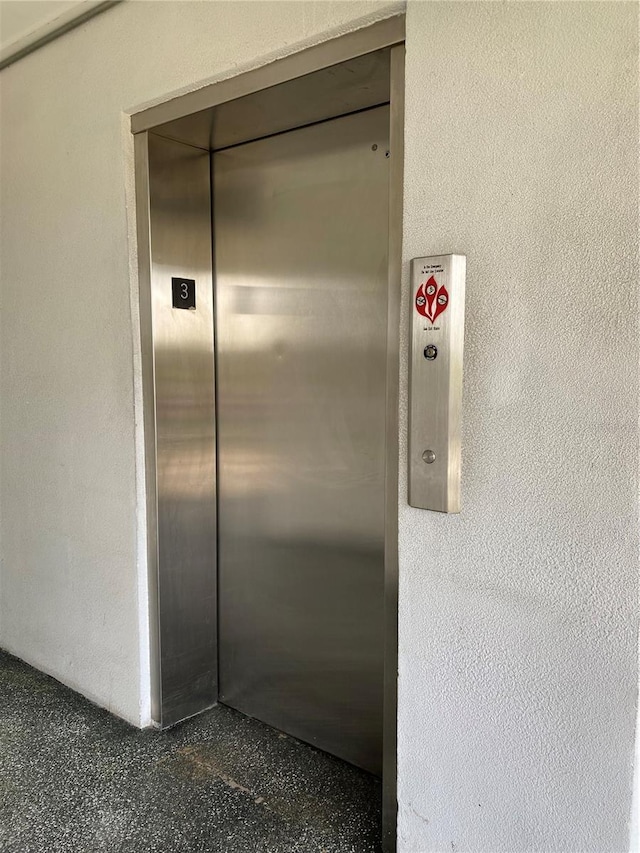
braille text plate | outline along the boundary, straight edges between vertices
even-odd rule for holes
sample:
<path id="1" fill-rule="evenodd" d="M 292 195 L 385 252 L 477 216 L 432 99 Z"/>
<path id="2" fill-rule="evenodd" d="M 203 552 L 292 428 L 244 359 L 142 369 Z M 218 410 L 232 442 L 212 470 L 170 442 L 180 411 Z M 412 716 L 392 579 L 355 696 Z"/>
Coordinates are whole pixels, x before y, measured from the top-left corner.
<path id="1" fill-rule="evenodd" d="M 409 505 L 419 508 L 453 513 L 460 512 L 461 419 L 466 256 L 450 254 L 412 259 L 411 265 L 411 341 L 409 403 Z"/>

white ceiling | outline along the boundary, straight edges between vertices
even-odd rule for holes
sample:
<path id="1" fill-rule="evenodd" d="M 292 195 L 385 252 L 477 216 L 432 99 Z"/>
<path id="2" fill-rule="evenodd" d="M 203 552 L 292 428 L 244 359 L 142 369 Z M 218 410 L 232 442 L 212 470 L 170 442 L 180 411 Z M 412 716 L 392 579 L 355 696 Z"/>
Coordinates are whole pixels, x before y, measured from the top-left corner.
<path id="1" fill-rule="evenodd" d="M 58 17 L 66 15 L 75 7 L 82 7 L 84 0 L 0 0 L 0 50 L 3 54 L 9 46 L 26 38 L 51 24 Z"/>

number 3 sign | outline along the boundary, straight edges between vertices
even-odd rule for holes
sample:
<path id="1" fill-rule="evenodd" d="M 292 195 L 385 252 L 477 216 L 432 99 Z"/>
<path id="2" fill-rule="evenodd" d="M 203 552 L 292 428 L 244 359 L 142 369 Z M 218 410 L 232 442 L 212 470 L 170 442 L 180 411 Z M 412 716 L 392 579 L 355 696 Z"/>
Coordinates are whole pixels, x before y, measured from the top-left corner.
<path id="1" fill-rule="evenodd" d="M 195 296 L 195 280 L 184 278 L 180 278 L 172 277 L 172 304 L 173 308 L 188 309 L 195 309 L 196 305 Z"/>

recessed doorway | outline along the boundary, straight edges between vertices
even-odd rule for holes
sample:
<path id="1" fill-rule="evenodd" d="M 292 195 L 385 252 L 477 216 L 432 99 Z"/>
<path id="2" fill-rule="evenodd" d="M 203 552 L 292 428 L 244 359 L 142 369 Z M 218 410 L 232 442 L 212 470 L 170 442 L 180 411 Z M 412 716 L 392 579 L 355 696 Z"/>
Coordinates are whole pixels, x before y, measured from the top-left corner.
<path id="1" fill-rule="evenodd" d="M 395 843 L 395 700 L 397 659 L 397 395 L 402 163 L 403 20 L 397 17 L 135 115 L 136 151 L 150 574 L 152 593 L 153 717 L 161 729 L 202 711 L 219 701 L 384 778 L 384 837 L 387 850 Z"/>

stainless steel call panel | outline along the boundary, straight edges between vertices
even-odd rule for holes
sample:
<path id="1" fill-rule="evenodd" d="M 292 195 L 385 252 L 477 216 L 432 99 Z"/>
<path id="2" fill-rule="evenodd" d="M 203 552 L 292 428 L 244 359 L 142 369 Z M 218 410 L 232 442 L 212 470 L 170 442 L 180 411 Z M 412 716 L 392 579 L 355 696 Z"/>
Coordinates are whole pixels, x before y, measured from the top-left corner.
<path id="1" fill-rule="evenodd" d="M 411 338 L 409 416 L 409 505 L 419 508 L 452 513 L 460 512 L 461 421 L 466 256 L 450 254 L 412 259 L 411 265 Z"/>

